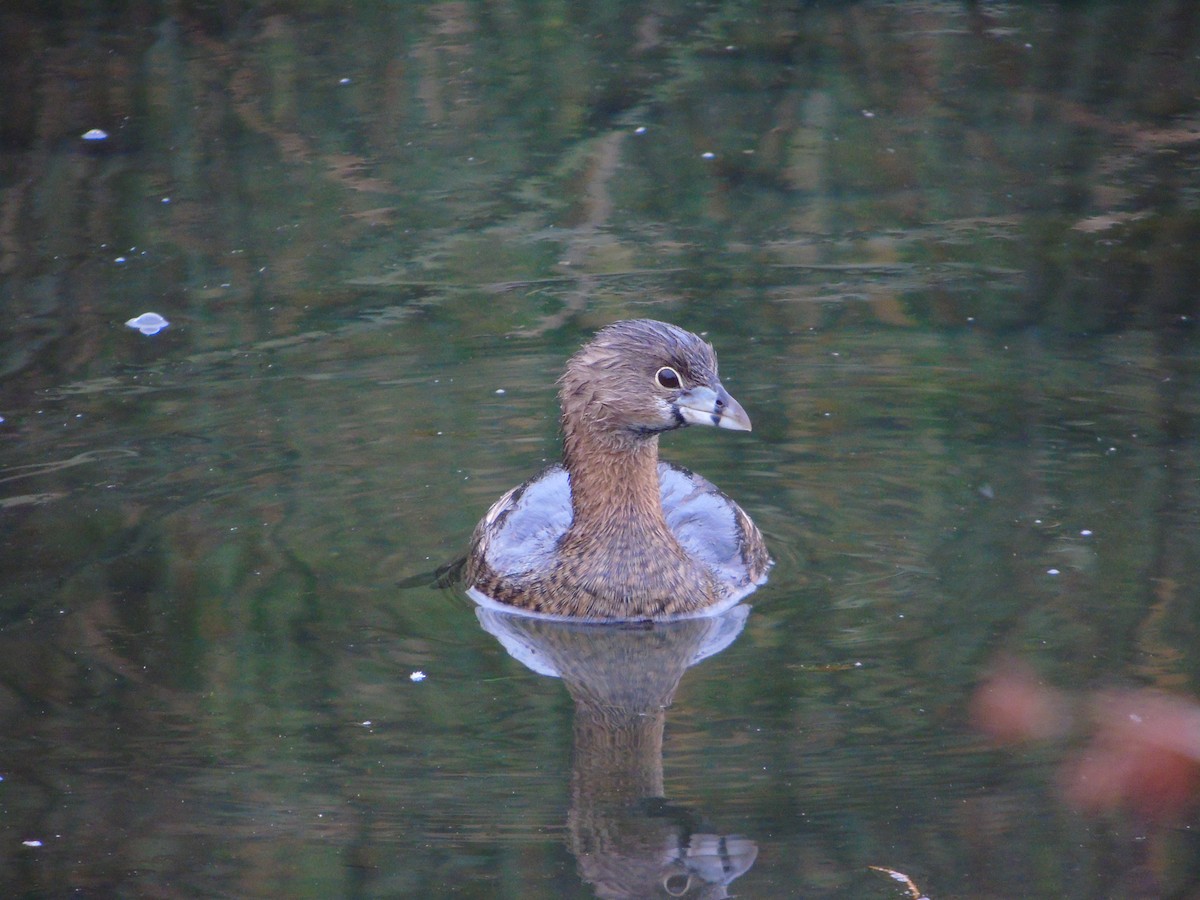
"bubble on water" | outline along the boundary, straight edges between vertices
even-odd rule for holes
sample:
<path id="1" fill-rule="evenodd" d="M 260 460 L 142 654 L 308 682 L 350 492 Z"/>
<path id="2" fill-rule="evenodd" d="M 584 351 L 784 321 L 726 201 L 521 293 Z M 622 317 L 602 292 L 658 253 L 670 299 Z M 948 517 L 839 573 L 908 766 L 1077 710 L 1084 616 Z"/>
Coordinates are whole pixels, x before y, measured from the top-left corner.
<path id="1" fill-rule="evenodd" d="M 100 129 L 93 128 L 85 132 L 81 136 L 81 138 L 86 141 L 102 141 L 107 140 L 109 136 L 108 133 Z"/>
<path id="2" fill-rule="evenodd" d="M 147 312 L 125 322 L 126 326 L 139 331 L 144 335 L 155 335 L 166 328 L 171 324 L 162 316 L 153 312 Z"/>

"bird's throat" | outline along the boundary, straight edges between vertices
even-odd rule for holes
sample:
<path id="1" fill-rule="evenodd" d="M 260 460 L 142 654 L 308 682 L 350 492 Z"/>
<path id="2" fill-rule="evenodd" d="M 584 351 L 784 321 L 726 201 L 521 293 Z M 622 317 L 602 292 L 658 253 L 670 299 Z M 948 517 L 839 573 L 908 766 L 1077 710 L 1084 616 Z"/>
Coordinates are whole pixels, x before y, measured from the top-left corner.
<path id="1" fill-rule="evenodd" d="M 567 427 L 564 436 L 564 465 L 569 473 L 573 514 L 571 530 L 575 535 L 593 535 L 600 539 L 620 533 L 627 539 L 632 535 L 641 535 L 648 540 L 661 535 L 673 542 L 663 513 L 658 472 L 657 436 L 642 436 L 619 443 L 599 439 L 587 429 Z"/>

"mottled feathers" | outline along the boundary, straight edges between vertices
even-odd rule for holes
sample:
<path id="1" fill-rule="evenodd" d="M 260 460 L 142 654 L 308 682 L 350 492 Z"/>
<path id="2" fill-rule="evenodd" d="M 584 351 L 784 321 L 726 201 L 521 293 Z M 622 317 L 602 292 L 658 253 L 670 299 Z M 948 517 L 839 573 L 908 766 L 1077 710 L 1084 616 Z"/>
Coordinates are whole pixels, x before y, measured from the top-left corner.
<path id="1" fill-rule="evenodd" d="M 739 506 L 698 475 L 657 461 L 657 435 L 692 423 L 748 430 L 751 423 L 743 410 L 720 384 L 712 346 L 685 330 L 654 320 L 629 320 L 608 325 L 570 359 L 559 382 L 565 461 L 509 492 L 494 504 L 474 532 L 465 572 L 472 596 L 482 604 L 516 608 L 539 614 L 609 620 L 663 618 L 726 609 L 764 580 L 770 561 L 760 533 Z"/>

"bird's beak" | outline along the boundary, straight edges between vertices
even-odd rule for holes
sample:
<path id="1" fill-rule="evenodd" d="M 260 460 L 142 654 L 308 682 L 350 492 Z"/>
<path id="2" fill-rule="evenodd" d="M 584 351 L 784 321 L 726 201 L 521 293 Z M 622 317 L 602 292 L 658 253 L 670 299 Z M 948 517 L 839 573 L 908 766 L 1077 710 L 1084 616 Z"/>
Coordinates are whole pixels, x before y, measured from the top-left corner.
<path id="1" fill-rule="evenodd" d="M 732 430 L 751 431 L 750 419 L 740 404 L 717 382 L 714 387 L 699 386 L 681 393 L 673 405 L 677 413 L 686 423 L 694 425 L 713 426 Z"/>

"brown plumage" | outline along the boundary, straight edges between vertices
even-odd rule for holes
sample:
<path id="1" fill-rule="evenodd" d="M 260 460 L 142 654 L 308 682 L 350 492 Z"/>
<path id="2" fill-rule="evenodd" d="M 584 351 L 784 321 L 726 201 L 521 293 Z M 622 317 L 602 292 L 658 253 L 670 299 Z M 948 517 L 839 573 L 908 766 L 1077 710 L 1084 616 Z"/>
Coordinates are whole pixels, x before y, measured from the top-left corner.
<path id="1" fill-rule="evenodd" d="M 719 382 L 714 349 L 691 332 L 654 320 L 629 320 L 609 325 L 570 359 L 559 384 L 564 442 L 563 462 L 499 498 L 476 528 L 464 572 L 474 598 L 538 613 L 610 620 L 664 618 L 726 607 L 764 581 L 770 561 L 760 533 L 743 511 L 702 477 L 658 461 L 658 434 L 693 423 L 749 431 L 750 419 Z"/>

